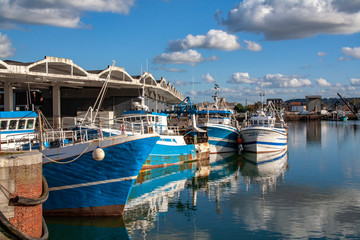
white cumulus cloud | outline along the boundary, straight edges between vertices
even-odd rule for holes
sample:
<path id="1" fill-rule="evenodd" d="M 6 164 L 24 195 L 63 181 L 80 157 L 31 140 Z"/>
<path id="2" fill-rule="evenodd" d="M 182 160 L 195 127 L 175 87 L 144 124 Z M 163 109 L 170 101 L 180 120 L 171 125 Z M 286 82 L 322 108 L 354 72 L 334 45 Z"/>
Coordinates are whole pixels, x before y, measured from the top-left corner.
<path id="1" fill-rule="evenodd" d="M 360 57 L 360 47 L 356 47 L 352 48 L 348 47 L 343 47 L 342 50 L 343 53 L 348 56 L 352 56 L 351 57 L 359 59 Z"/>
<path id="2" fill-rule="evenodd" d="M 320 78 L 315 80 L 319 86 L 324 87 L 331 87 L 331 83 L 326 80 L 327 79 Z"/>
<path id="3" fill-rule="evenodd" d="M 209 83 L 214 83 L 216 81 L 215 78 L 214 78 L 208 73 L 206 74 L 202 74 L 201 79 L 206 82 Z"/>
<path id="4" fill-rule="evenodd" d="M 321 56 L 326 56 L 328 54 L 325 52 L 318 52 L 317 55 L 323 57 Z"/>
<path id="5" fill-rule="evenodd" d="M 230 32 L 249 32 L 259 34 L 263 34 L 267 40 L 298 39 L 310 37 L 321 33 L 326 34 L 352 34 L 360 31 L 360 15 L 359 11 L 352 11 L 343 7 L 345 0 L 300 0 L 296 1 L 292 0 L 244 0 L 229 12 L 226 19 L 222 19 L 222 24 L 225 25 Z M 359 3 L 356 3 L 353 9 L 359 9 Z M 345 1 L 346 3 L 355 1 Z"/>
<path id="6" fill-rule="evenodd" d="M 251 51 L 262 51 L 262 46 L 259 44 L 251 41 L 245 40 L 244 41 L 247 45 L 247 47 L 246 48 Z"/>
<path id="7" fill-rule="evenodd" d="M 172 68 L 166 68 L 165 71 L 168 72 L 177 72 L 181 73 L 186 72 L 184 69 Z"/>
<path id="8" fill-rule="evenodd" d="M 7 26 L 12 27 L 16 24 L 28 24 L 49 25 L 62 27 L 74 28 L 84 26 L 80 18 L 82 13 L 87 11 L 98 12 L 111 12 L 123 14 L 128 14 L 131 8 L 134 4 L 135 0 L 84 0 L 80 1 L 66 0 L 58 0 L 54 1 L 44 0 L 34 0 L 30 1 L 24 0 L 13 1 L 5 0 L 0 0 L 0 26 L 5 27 Z"/>
<path id="9" fill-rule="evenodd" d="M 193 66 L 197 63 L 200 63 L 206 61 L 211 61 L 218 60 L 217 56 L 213 56 L 208 58 L 204 58 L 200 53 L 195 50 L 190 49 L 186 51 L 183 51 L 185 52 L 180 51 L 169 53 L 163 53 L 159 55 L 154 57 L 154 62 L 157 63 L 167 64 L 171 63 L 176 64 L 188 64 Z"/>
<path id="10" fill-rule="evenodd" d="M 0 58 L 6 58 L 13 55 L 13 52 L 16 50 L 12 48 L 12 43 L 11 41 L 6 34 L 4 34 L 0 33 Z"/>
<path id="11" fill-rule="evenodd" d="M 351 85 L 356 86 L 360 86 L 360 78 L 352 78 L 350 79 Z"/>
<path id="12" fill-rule="evenodd" d="M 238 42 L 238 37 L 234 35 L 229 34 L 221 30 L 211 29 L 207 34 L 203 35 L 197 35 L 193 36 L 192 34 L 187 35 L 185 39 L 180 39 L 169 41 L 168 46 L 168 51 L 179 51 L 194 48 L 216 49 L 223 50 L 235 50 L 240 48 L 240 44 Z"/>
<path id="13" fill-rule="evenodd" d="M 267 74 L 262 80 L 266 83 L 270 83 L 272 84 L 268 86 L 274 87 L 285 88 L 295 88 L 308 86 L 312 85 L 311 81 L 308 79 L 302 78 L 301 76 L 291 75 L 273 74 Z"/>
<path id="14" fill-rule="evenodd" d="M 232 76 L 228 82 L 231 83 L 244 83 L 248 84 L 255 83 L 259 80 L 258 79 L 250 77 L 248 73 L 244 72 L 235 72 L 237 73 L 233 73 Z"/>

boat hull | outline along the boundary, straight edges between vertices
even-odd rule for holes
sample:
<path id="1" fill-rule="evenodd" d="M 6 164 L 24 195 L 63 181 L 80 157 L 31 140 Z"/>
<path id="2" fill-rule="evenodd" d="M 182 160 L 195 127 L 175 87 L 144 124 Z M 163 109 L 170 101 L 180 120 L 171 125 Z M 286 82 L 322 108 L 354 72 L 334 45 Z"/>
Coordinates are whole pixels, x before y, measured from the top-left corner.
<path id="1" fill-rule="evenodd" d="M 43 173 L 48 182 L 50 194 L 43 207 L 45 215 L 79 216 L 118 216 L 123 214 L 124 207 L 133 184 L 137 177 L 144 162 L 159 138 L 156 134 L 146 134 L 145 135 L 129 136 L 114 136 L 100 140 L 86 142 L 63 147 L 42 150 L 42 152 L 46 157 L 43 158 Z M 95 161 L 92 156 L 93 151 L 99 146 L 104 150 L 105 156 L 103 160 L 99 161 Z M 78 155 L 81 155 L 78 159 L 74 160 Z"/>
<path id="2" fill-rule="evenodd" d="M 209 143 L 183 144 L 179 144 L 172 142 L 174 144 L 168 144 L 161 139 L 158 141 L 146 160 L 142 170 L 163 167 L 180 164 L 191 161 L 207 159 L 209 156 Z M 182 138 L 182 136 L 178 136 Z"/>
<path id="3" fill-rule="evenodd" d="M 208 136 L 209 140 L 210 150 L 210 154 L 222 153 L 231 152 L 235 152 L 239 150 L 238 142 L 237 141 L 239 136 L 239 132 L 235 127 L 227 125 L 217 124 L 207 123 L 204 127 L 207 131 Z"/>
<path id="4" fill-rule="evenodd" d="M 282 150 L 287 148 L 287 132 L 285 128 L 278 128 L 256 127 L 248 127 L 240 130 L 240 138 L 241 136 L 243 150 L 250 152 L 260 153 L 273 152 Z"/>

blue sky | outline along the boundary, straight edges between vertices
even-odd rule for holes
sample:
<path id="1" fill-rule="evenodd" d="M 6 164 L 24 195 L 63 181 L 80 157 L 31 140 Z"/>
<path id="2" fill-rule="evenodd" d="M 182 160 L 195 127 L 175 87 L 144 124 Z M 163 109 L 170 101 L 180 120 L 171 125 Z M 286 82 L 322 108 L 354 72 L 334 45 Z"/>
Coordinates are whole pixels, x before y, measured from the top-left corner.
<path id="1" fill-rule="evenodd" d="M 303 98 L 307 95 L 320 95 L 327 98 L 336 96 L 337 91 L 345 97 L 360 97 L 360 0 L 246 0 L 242 1 L 216 0 L 87 0 L 80 1 L 63 0 L 0 0 L 0 59 L 30 62 L 41 60 L 46 56 L 61 57 L 71 59 L 78 65 L 87 70 L 104 69 L 115 59 L 117 66 L 123 67 L 130 75 L 138 75 L 142 69 L 151 72 L 157 80 L 163 77 L 185 95 L 193 97 L 195 102 L 210 101 L 214 91 L 214 83 L 220 84 L 220 95 L 231 102 L 252 103 L 259 100 L 259 90 L 265 90 L 265 98 L 281 98 L 285 100 L 296 98 Z"/>

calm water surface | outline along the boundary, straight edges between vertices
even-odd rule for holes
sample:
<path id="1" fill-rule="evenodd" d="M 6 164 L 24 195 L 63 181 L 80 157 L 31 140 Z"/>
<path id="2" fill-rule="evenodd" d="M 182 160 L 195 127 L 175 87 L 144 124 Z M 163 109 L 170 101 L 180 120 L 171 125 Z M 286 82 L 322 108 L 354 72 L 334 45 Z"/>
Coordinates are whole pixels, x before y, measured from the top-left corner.
<path id="1" fill-rule="evenodd" d="M 46 218 L 50 234 L 50 239 L 310 239 L 327 239 L 360 238 L 360 121 L 337 122 L 315 121 L 313 122 L 289 122 L 289 136 L 288 151 L 276 154 L 268 154 L 212 155 L 210 160 L 141 173 L 130 195 L 124 218 Z M 259 165 L 253 164 L 248 160 L 259 158 L 269 161 Z"/>

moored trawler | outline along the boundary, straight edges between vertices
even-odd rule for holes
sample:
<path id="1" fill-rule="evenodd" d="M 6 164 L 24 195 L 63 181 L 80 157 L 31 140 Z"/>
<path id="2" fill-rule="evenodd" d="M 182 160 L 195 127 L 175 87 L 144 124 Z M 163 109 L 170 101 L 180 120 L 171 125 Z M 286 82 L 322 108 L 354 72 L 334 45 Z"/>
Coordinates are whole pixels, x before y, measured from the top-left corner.
<path id="1" fill-rule="evenodd" d="M 245 151 L 261 153 L 279 151 L 287 148 L 287 133 L 286 124 L 282 117 L 282 114 L 276 111 L 271 102 L 265 110 L 262 106 L 250 119 L 245 119 L 244 126 L 240 131 L 240 137 L 242 141 L 242 146 Z M 265 96 L 262 92 L 260 96 Z"/>
<path id="2" fill-rule="evenodd" d="M 126 201 L 132 186 L 143 164 L 159 138 L 158 134 L 153 133 L 135 132 L 130 136 L 126 134 L 103 137 L 102 132 L 86 129 L 51 130 L 44 128 L 44 120 L 39 120 L 38 132 L 33 130 L 38 115 L 33 112 L 15 112 L 13 113 L 2 113 L 1 123 L 3 128 L 6 124 L 7 129 L 2 133 L 7 134 L 6 138 L 14 140 L 2 145 L 8 150 L 39 149 L 43 156 L 43 173 L 48 183 L 50 194 L 43 206 L 44 215 L 81 216 L 107 216 L 122 215 Z M 19 133 L 24 135 L 19 139 Z M 15 115 L 20 117 L 15 119 Z M 32 138 L 28 137 L 30 133 Z M 9 130 L 12 125 L 13 129 Z"/>
<path id="3" fill-rule="evenodd" d="M 0 150 L 4 151 L 5 150 L 22 150 L 24 146 L 34 139 L 36 137 L 35 128 L 36 124 L 36 120 L 38 116 L 36 112 L 30 111 L 0 111 L 0 124 L 1 128 L 0 133 L 1 146 Z"/>
<path id="4" fill-rule="evenodd" d="M 159 134 L 160 137 L 152 151 L 150 153 L 144 164 L 143 169 L 162 167 L 175 164 L 180 164 L 189 161 L 207 159 L 209 156 L 209 145 L 207 139 L 207 135 L 205 131 L 200 132 L 193 130 L 181 133 L 178 127 L 171 127 L 167 125 L 167 115 L 162 113 L 149 112 L 142 110 L 132 111 L 124 112 L 123 119 L 128 122 L 141 125 L 141 121 L 144 121 L 149 124 L 149 131 Z M 125 126 L 125 133 L 127 128 Z"/>
<path id="5" fill-rule="evenodd" d="M 207 130 L 209 139 L 210 149 L 211 154 L 219 153 L 234 152 L 239 150 L 238 145 L 239 132 L 237 120 L 234 117 L 234 111 L 227 108 L 225 102 L 224 98 L 219 99 L 218 94 L 219 86 L 215 83 L 215 89 L 216 91 L 214 96 L 214 105 L 210 108 L 205 109 L 201 110 L 197 113 L 199 117 L 198 121 L 201 128 Z"/>
<path id="6" fill-rule="evenodd" d="M 157 134 L 120 135 L 105 137 L 93 137 L 83 132 L 79 142 L 75 142 L 64 145 L 61 141 L 59 146 L 42 150 L 43 156 L 43 173 L 48 182 L 50 194 L 43 207 L 45 215 L 60 216 L 118 216 L 123 214 L 124 207 L 133 184 L 137 177 L 144 162 L 159 138 Z"/>

